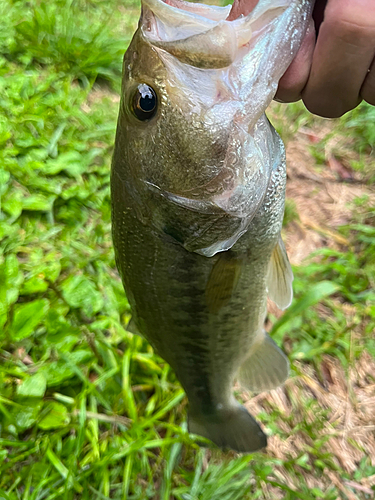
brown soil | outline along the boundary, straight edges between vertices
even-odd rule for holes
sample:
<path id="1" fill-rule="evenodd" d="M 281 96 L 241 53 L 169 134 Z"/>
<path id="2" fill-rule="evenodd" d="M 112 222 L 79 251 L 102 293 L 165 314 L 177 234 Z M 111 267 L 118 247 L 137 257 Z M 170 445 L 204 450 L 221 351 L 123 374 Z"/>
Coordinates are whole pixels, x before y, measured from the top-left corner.
<path id="1" fill-rule="evenodd" d="M 360 359 L 349 373 L 345 373 L 338 360 L 325 356 L 322 367 L 324 382 L 319 381 L 313 369 L 296 365 L 304 374 L 290 379 L 286 382 L 285 386 L 269 393 L 260 394 L 247 402 L 246 407 L 254 415 L 260 412 L 277 410 L 281 414 L 277 424 L 289 438 L 281 437 L 275 435 L 270 438 L 267 450 L 268 455 L 285 460 L 299 457 L 308 452 L 309 447 L 317 446 L 308 435 L 297 430 L 299 422 L 303 419 L 315 423 L 318 419 L 322 428 L 315 430 L 321 440 L 328 439 L 322 448 L 322 452 L 329 453 L 338 467 L 351 475 L 355 472 L 361 459 L 368 456 L 375 466 L 375 362 L 367 353 L 363 353 Z M 355 499 L 364 498 L 364 494 L 374 494 L 370 487 L 375 485 L 375 476 L 363 478 L 359 482 L 343 481 L 340 472 L 335 473 L 331 467 L 326 469 L 322 477 L 303 467 L 293 471 L 301 474 L 310 488 L 319 487 L 323 492 L 333 484 L 345 495 L 341 498 Z M 298 486 L 295 482 L 295 475 L 290 473 L 283 467 L 278 467 L 274 474 L 294 490 L 298 491 Z M 282 498 L 279 490 L 273 490 L 271 498 Z M 308 411 L 308 403 L 313 398 L 317 405 Z"/>
<path id="2" fill-rule="evenodd" d="M 369 195 L 370 201 L 375 207 L 375 191 L 362 181 L 360 174 L 348 170 L 346 166 L 326 151 L 327 159 L 327 164 L 317 170 L 315 160 L 310 153 L 311 139 L 316 137 L 312 130 L 310 134 L 303 131 L 297 133 L 293 139 L 289 141 L 286 148 L 287 152 L 288 177 L 286 197 L 295 201 L 300 221 L 291 222 L 288 227 L 286 233 L 286 245 L 291 263 L 297 265 L 313 251 L 324 246 L 335 247 L 346 244 L 346 240 L 336 231 L 338 227 L 349 223 L 353 217 L 351 204 L 355 198 L 365 195 Z"/>

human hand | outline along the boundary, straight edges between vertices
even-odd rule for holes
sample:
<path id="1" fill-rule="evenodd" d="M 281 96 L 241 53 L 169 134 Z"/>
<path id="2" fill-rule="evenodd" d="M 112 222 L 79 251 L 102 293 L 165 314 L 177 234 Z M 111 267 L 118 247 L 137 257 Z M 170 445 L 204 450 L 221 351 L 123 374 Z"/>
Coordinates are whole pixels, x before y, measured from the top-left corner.
<path id="1" fill-rule="evenodd" d="M 338 117 L 357 106 L 363 99 L 375 106 L 375 0 L 316 0 L 312 21 L 299 51 L 294 60 L 280 81 L 276 99 L 286 102 L 298 101 L 301 97 L 305 105 L 312 113 L 329 118 Z M 229 19 L 234 19 L 241 14 L 246 15 L 254 8 L 258 0 L 235 0 Z"/>

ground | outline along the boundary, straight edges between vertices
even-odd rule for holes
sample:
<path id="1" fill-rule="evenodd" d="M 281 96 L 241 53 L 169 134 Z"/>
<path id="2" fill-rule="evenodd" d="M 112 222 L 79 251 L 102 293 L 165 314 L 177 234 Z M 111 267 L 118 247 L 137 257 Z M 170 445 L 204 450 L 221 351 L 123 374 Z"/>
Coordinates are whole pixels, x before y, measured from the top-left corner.
<path id="1" fill-rule="evenodd" d="M 339 120 L 326 120 L 311 116 L 300 103 L 289 105 L 273 104 L 268 114 L 286 143 L 288 167 L 287 199 L 283 233 L 295 276 L 293 305 L 283 314 L 270 302 L 266 328 L 291 359 L 291 377 L 282 389 L 259 395 L 244 393 L 236 386 L 236 393 L 270 436 L 267 451 L 241 456 L 212 447 L 202 448 L 186 430 L 186 398 L 173 372 L 143 339 L 125 330 L 131 314 L 115 265 L 110 232 L 109 170 L 118 110 L 122 55 L 136 26 L 140 6 L 135 2 L 60 0 L 46 3 L 5 0 L 0 7 L 0 280 L 0 496 L 8 500 L 96 499 L 221 500 L 251 499 L 322 500 L 371 500 L 375 491 L 375 186 L 375 108 L 364 105 Z"/>

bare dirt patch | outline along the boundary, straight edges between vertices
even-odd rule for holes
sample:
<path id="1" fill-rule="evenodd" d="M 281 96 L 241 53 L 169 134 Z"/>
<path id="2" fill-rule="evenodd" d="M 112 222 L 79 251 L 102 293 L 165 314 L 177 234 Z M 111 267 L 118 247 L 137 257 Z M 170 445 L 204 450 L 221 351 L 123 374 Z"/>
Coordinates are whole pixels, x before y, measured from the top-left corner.
<path id="1" fill-rule="evenodd" d="M 325 442 L 321 449 L 322 453 L 326 453 L 332 456 L 337 468 L 351 475 L 355 472 L 362 457 L 369 457 L 375 466 L 375 362 L 368 353 L 363 353 L 355 367 L 346 374 L 339 361 L 328 356 L 324 358 L 322 371 L 324 379 L 319 381 L 313 369 L 304 367 L 301 375 L 288 380 L 284 387 L 255 397 L 245 404 L 249 412 L 255 415 L 262 411 L 270 412 L 276 410 L 280 413 L 280 429 L 289 436 L 286 440 L 284 436 L 275 435 L 270 438 L 266 454 L 284 460 L 301 457 L 311 447 L 316 446 L 313 437 L 299 430 L 301 419 L 311 419 L 311 423 L 316 422 L 317 412 L 321 412 L 321 429 L 315 429 L 320 441 Z M 371 487 L 375 485 L 375 476 L 363 478 L 358 482 L 343 480 L 340 472 L 334 472 L 334 468 L 327 468 L 320 477 L 305 467 L 301 460 L 301 466 L 293 472 L 302 475 L 310 488 L 317 487 L 324 491 L 334 484 L 345 495 L 341 498 L 357 499 L 373 493 Z M 298 491 L 298 484 L 294 483 L 293 477 L 285 468 L 279 467 L 276 474 L 292 489 Z M 315 401 L 316 405 L 311 406 L 311 400 Z"/>
<path id="2" fill-rule="evenodd" d="M 288 179 L 286 197 L 295 201 L 298 212 L 299 220 L 291 222 L 288 226 L 286 232 L 286 245 L 291 263 L 297 265 L 313 251 L 324 246 L 337 247 L 346 243 L 345 239 L 337 232 L 337 227 L 350 223 L 353 217 L 352 208 L 353 199 L 366 195 L 370 197 L 370 203 L 375 204 L 375 190 L 365 183 L 358 172 L 352 172 L 341 162 L 334 157 L 328 148 L 326 164 L 317 169 L 315 160 L 309 151 L 312 144 L 311 138 L 317 137 L 313 130 L 310 134 L 305 131 L 297 133 L 293 139 L 289 141 L 286 148 L 287 152 Z"/>

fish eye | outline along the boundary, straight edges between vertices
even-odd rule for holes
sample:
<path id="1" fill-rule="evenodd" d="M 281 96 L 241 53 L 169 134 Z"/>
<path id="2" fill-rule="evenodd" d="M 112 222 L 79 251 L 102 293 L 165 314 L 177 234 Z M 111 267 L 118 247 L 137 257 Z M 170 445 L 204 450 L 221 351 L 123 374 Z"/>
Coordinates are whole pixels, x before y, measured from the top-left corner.
<path id="1" fill-rule="evenodd" d="M 132 108 L 134 114 L 139 120 L 144 121 L 151 119 L 155 115 L 157 108 L 157 97 L 156 93 L 153 88 L 146 84 L 140 84 L 137 88 L 133 97 Z"/>

